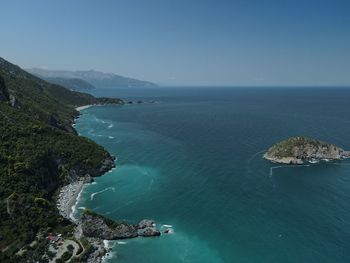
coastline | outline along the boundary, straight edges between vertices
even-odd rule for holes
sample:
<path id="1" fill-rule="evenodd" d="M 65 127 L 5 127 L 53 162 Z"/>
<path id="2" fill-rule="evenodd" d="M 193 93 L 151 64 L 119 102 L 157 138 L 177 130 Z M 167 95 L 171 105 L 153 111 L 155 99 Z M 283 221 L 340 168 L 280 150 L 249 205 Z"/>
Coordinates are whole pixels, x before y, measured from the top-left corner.
<path id="1" fill-rule="evenodd" d="M 61 215 L 65 218 L 76 224 L 77 220 L 74 216 L 75 207 L 79 200 L 80 195 L 85 185 L 84 180 L 78 180 L 80 181 L 73 182 L 68 184 L 61 188 L 60 193 L 58 197 L 57 203 L 57 207 Z"/>
<path id="2" fill-rule="evenodd" d="M 83 110 L 91 107 L 95 105 L 92 104 L 87 105 L 81 106 L 75 108 L 75 110 L 79 111 L 79 112 Z"/>
<path id="3" fill-rule="evenodd" d="M 79 218 L 75 218 L 74 216 L 76 209 L 78 203 L 83 190 L 86 185 L 92 182 L 92 178 L 89 176 L 83 176 L 79 180 L 73 181 L 68 184 L 64 186 L 59 190 L 59 194 L 56 203 L 57 208 L 62 216 L 72 222 L 76 226 L 74 235 L 76 238 L 80 238 L 84 236 L 82 232 L 80 220 Z M 93 249 L 88 255 L 85 262 L 98 263 L 104 262 L 112 256 L 110 253 L 112 249 L 107 242 L 101 239 L 95 238 L 87 238 L 91 245 L 92 245 Z M 81 116 L 81 111 L 96 105 L 97 104 L 91 104 L 74 108 L 78 111 Z M 105 174 L 116 167 L 112 167 L 112 168 L 104 173 Z M 74 120 L 72 125 L 73 129 L 75 129 L 74 125 L 75 121 Z"/>

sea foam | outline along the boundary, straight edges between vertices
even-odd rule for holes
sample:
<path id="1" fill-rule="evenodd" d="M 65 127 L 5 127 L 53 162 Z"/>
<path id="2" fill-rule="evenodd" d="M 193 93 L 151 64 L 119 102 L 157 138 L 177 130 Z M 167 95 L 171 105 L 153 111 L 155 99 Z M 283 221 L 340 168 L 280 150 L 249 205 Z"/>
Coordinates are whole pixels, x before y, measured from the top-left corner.
<path id="1" fill-rule="evenodd" d="M 90 199 L 93 200 L 96 195 L 99 194 L 100 194 L 109 190 L 115 191 L 115 188 L 113 187 L 108 187 L 100 191 L 93 193 L 90 195 Z"/>

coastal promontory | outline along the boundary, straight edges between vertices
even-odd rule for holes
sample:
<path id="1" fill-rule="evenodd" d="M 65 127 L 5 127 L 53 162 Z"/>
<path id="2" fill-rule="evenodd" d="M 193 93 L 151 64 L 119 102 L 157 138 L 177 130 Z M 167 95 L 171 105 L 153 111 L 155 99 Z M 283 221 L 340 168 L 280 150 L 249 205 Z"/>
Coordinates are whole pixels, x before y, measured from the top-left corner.
<path id="1" fill-rule="evenodd" d="M 88 237 L 92 237 L 107 240 L 113 240 L 117 239 L 134 238 L 140 236 L 146 237 L 159 236 L 161 235 L 159 230 L 155 227 L 155 223 L 153 220 L 143 219 L 139 224 L 135 225 L 130 224 L 126 222 L 120 222 L 114 221 L 99 214 L 97 214 L 86 209 L 83 214 L 81 222 L 83 234 Z"/>
<path id="2" fill-rule="evenodd" d="M 339 160 L 350 157 L 350 152 L 343 149 L 333 144 L 318 140 L 306 137 L 292 137 L 277 143 L 270 147 L 267 152 L 262 157 L 273 162 L 287 164 L 302 164 L 306 162 L 317 162 L 321 160 Z"/>

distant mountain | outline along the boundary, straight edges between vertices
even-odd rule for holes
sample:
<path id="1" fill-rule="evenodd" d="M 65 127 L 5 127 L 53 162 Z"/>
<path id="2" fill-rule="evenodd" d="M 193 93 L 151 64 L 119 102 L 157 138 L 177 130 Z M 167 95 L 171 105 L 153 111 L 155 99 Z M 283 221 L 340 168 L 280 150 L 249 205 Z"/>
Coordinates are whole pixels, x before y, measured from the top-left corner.
<path id="1" fill-rule="evenodd" d="M 82 79 L 75 78 L 69 79 L 56 77 L 50 78 L 52 77 L 41 77 L 45 80 L 51 83 L 62 86 L 68 89 L 78 91 L 91 90 L 96 88 L 95 86 L 86 81 Z"/>
<path id="2" fill-rule="evenodd" d="M 71 79 L 80 79 L 85 81 L 93 85 L 98 88 L 104 88 L 108 87 L 112 88 L 129 87 L 156 87 L 157 85 L 151 82 L 138 80 L 136 79 L 125 77 L 111 73 L 105 73 L 92 70 L 86 71 L 76 71 L 54 70 L 48 70 L 36 68 L 27 69 L 27 71 L 39 77 L 46 79 L 50 78 Z"/>

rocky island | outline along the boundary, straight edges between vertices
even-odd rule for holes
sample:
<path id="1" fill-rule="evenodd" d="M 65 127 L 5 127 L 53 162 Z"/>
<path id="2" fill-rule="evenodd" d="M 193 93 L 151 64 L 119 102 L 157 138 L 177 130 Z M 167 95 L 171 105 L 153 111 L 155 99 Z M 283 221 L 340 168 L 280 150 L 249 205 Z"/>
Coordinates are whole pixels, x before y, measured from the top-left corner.
<path id="1" fill-rule="evenodd" d="M 302 164 L 306 162 L 317 162 L 321 160 L 340 160 L 350 157 L 350 151 L 346 151 L 336 145 L 314 139 L 305 137 L 292 137 L 275 144 L 271 147 L 268 150 L 262 157 L 273 162 L 287 164 Z"/>

